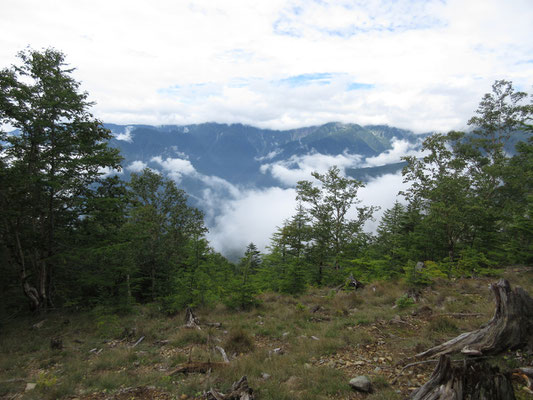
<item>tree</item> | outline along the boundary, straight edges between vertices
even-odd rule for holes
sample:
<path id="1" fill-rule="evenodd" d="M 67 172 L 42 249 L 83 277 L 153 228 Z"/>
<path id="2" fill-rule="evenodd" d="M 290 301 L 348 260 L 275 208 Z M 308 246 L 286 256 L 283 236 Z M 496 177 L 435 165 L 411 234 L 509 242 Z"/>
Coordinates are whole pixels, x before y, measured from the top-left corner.
<path id="1" fill-rule="evenodd" d="M 255 279 L 261 264 L 260 252 L 254 243 L 250 243 L 247 247 L 245 252 L 238 265 L 235 277 L 227 289 L 226 300 L 226 304 L 230 307 L 244 309 L 248 308 L 256 303 L 255 295 L 258 293 L 257 286 Z"/>
<path id="2" fill-rule="evenodd" d="M 91 197 L 94 184 L 99 182 L 103 168 L 119 168 L 120 157 L 117 150 L 109 148 L 107 142 L 112 136 L 89 111 L 92 104 L 87 99 L 89 94 L 80 91 L 80 85 L 72 76 L 73 69 L 67 67 L 64 54 L 54 49 L 39 51 L 29 49 L 18 54 L 22 64 L 0 71 L 0 123 L 17 129 L 13 133 L 0 132 L 0 140 L 3 144 L 1 173 L 0 180 L 2 191 L 0 198 L 2 238 L 6 241 L 11 265 L 18 269 L 23 290 L 33 310 L 43 309 L 52 304 L 52 299 L 49 295 L 53 277 L 53 269 L 61 249 L 59 244 L 62 236 L 66 236 L 73 223 L 83 216 L 85 201 Z"/>
<path id="3" fill-rule="evenodd" d="M 401 268 L 401 264 L 407 261 L 406 256 L 407 252 L 405 248 L 405 244 L 404 239 L 409 233 L 407 225 L 408 219 L 406 207 L 396 200 L 392 208 L 385 211 L 377 229 L 377 233 L 376 246 L 380 255 L 388 258 L 391 268 L 391 272 L 397 272 Z"/>
<path id="4" fill-rule="evenodd" d="M 362 182 L 342 176 L 338 167 L 332 167 L 324 175 L 314 171 L 312 175 L 318 182 L 320 186 L 316 186 L 310 181 L 300 181 L 297 185 L 297 199 L 307 205 L 311 221 L 313 243 L 311 251 L 315 254 L 315 261 L 318 265 L 317 283 L 321 285 L 323 277 L 323 266 L 328 262 L 332 261 L 335 268 L 339 269 L 339 261 L 347 247 L 361 231 L 364 224 L 372 215 L 377 207 L 354 207 L 357 215 L 353 220 L 348 217 L 348 212 L 361 201 L 357 198 L 357 191 L 364 186 Z"/>
<path id="5" fill-rule="evenodd" d="M 173 284 L 178 274 L 182 278 L 185 274 L 190 280 L 194 275 L 194 270 L 199 267 L 200 257 L 201 240 L 206 231 L 203 220 L 203 214 L 198 210 L 187 205 L 187 197 L 184 191 L 176 187 L 174 181 L 163 177 L 158 173 L 146 168 L 140 174 L 132 173 L 130 185 L 133 199 L 133 206 L 130 212 L 129 229 L 131 229 L 134 257 L 140 268 L 143 284 L 144 293 L 149 293 L 152 301 L 160 297 L 172 295 Z"/>
<path id="6" fill-rule="evenodd" d="M 468 226 L 466 222 L 468 218 L 470 180 L 465 171 L 466 163 L 463 158 L 455 157 L 448 145 L 449 135 L 435 134 L 425 139 L 422 146 L 422 150 L 429 153 L 420 160 L 413 156 L 403 158 L 407 161 L 407 166 L 403 169 L 404 182 L 411 182 L 410 188 L 403 192 L 409 202 L 417 203 L 423 211 L 424 215 L 423 222 L 426 226 L 427 235 L 431 235 L 433 244 L 433 257 L 442 258 L 446 256 L 453 260 L 457 253 L 457 246 L 467 233 Z M 442 241 L 447 254 L 440 252 L 439 245 Z"/>

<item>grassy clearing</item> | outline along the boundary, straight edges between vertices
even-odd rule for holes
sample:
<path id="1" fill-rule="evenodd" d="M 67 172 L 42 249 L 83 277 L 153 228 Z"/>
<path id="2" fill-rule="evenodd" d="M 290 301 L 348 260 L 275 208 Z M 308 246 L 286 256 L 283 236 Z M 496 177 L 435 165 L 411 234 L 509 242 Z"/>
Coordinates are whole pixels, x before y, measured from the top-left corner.
<path id="1" fill-rule="evenodd" d="M 484 278 L 452 282 L 442 281 L 423 291 L 421 303 L 398 305 L 407 288 L 400 282 L 377 282 L 358 292 L 339 292 L 313 289 L 298 298 L 272 293 L 261 294 L 261 307 L 244 312 L 236 313 L 219 305 L 210 309 L 199 309 L 195 312 L 202 323 L 221 322 L 220 328 L 203 326 L 201 330 L 183 328 L 184 313 L 170 318 L 162 315 L 154 305 L 138 307 L 129 315 L 113 315 L 102 309 L 84 314 L 56 314 L 13 320 L 0 334 L 0 397 L 28 399 L 58 399 L 63 398 L 98 399 L 131 387 L 152 387 L 173 398 L 186 395 L 188 399 L 201 398 L 203 392 L 213 387 L 224 392 L 244 374 L 260 399 L 360 399 L 364 396 L 354 392 L 347 384 L 350 378 L 363 374 L 371 378 L 375 392 L 363 398 L 371 400 L 405 398 L 410 388 L 422 385 L 431 373 L 432 366 L 422 366 L 409 369 L 393 386 L 389 383 L 408 357 L 462 333 L 474 329 L 490 319 L 494 310 L 492 295 L 486 286 L 493 280 Z M 214 346 L 223 346 L 232 362 L 207 374 L 169 375 L 177 366 L 190 360 L 219 362 L 223 359 Z M 513 286 L 520 285 L 533 294 L 533 272 L 523 269 L 504 273 Z M 50 339 L 60 337 L 64 348 L 57 350 L 50 349 Z M 501 361 L 504 367 L 516 366 L 516 360 L 508 358 Z M 34 390 L 25 391 L 26 383 L 36 383 Z M 140 336 L 145 336 L 144 342 L 132 347 Z M 31 327 L 44 320 L 39 328 Z"/>

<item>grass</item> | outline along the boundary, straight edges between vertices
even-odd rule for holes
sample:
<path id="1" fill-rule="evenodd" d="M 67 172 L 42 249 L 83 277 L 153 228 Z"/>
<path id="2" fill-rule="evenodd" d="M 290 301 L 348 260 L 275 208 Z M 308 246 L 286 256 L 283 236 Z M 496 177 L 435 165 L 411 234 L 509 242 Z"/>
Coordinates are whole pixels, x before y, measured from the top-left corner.
<path id="1" fill-rule="evenodd" d="M 297 298 L 274 293 L 261 294 L 261 306 L 247 311 L 236 313 L 220 305 L 197 309 L 196 313 L 201 322 L 221 322 L 221 328 L 185 329 L 183 312 L 173 317 L 163 316 L 155 305 L 137 307 L 129 315 L 114 315 L 103 309 L 83 314 L 50 313 L 46 316 L 21 318 L 11 321 L 0 335 L 0 397 L 28 399 L 94 398 L 99 393 L 114 393 L 126 387 L 154 387 L 175 398 L 186 395 L 188 399 L 202 398 L 202 393 L 212 387 L 223 392 L 229 390 L 233 382 L 245 374 L 259 399 L 307 399 L 314 400 L 363 398 L 351 390 L 347 382 L 356 375 L 368 375 L 373 383 L 374 393 L 363 397 L 369 400 L 406 398 L 409 388 L 424 383 L 431 373 L 433 365 L 423 365 L 411 368 L 392 386 L 390 377 L 415 354 L 464 332 L 477 328 L 491 318 L 494 308 L 492 294 L 487 289 L 490 278 L 439 282 L 423 291 L 421 303 L 400 307 L 395 303 L 407 291 L 402 282 L 379 282 L 368 285 L 363 291 L 347 292 L 313 289 Z M 229 364 L 208 374 L 169 375 L 178 365 L 192 361 L 223 361 L 215 346 L 223 347 L 232 360 Z M 505 271 L 505 276 L 514 286 L 519 284 L 533 295 L 533 273 Z M 63 350 L 50 350 L 50 338 L 59 336 L 63 342 Z M 430 308 L 430 314 L 413 315 L 413 311 L 423 307 Z M 516 366 L 516 359 L 501 360 L 503 366 Z M 37 383 L 35 390 L 23 391 L 27 382 Z M 132 344 L 143 335 L 146 339 L 134 348 Z M 45 319 L 41 328 L 32 329 L 32 325 Z M 479 314 L 479 316 L 457 317 L 460 313 Z M 273 353 L 274 348 L 281 348 L 281 354 Z"/>

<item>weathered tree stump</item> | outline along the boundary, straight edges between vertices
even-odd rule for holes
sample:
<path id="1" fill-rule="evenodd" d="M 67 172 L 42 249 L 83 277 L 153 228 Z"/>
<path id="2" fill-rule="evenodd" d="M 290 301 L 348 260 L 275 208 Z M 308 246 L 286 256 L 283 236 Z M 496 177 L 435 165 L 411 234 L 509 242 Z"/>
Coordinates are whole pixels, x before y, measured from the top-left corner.
<path id="1" fill-rule="evenodd" d="M 512 350 L 527 347 L 531 350 L 533 343 L 533 299 L 522 289 L 518 287 L 512 290 L 508 281 L 502 279 L 490 287 L 494 294 L 496 303 L 496 310 L 491 320 L 477 330 L 465 333 L 447 342 L 420 353 L 415 357 L 424 358 L 435 356 L 440 356 L 438 364 L 428 382 L 410 396 L 410 400 L 515 400 L 514 392 L 511 382 L 510 373 L 503 373 L 477 356 L 496 355 Z M 461 353 L 467 357 L 459 367 L 452 367 L 448 354 Z M 515 374 L 526 379 L 529 388 L 532 371 L 528 368 L 515 370 Z"/>
<path id="2" fill-rule="evenodd" d="M 519 287 L 512 290 L 508 281 L 501 278 L 499 282 L 490 286 L 495 296 L 496 308 L 494 315 L 490 321 L 475 331 L 464 333 L 453 339 L 416 355 L 417 358 L 425 358 L 461 352 L 466 355 L 474 356 L 499 354 L 506 351 L 526 347 L 533 348 L 533 300 L 526 291 Z"/>
<path id="3" fill-rule="evenodd" d="M 349 278 L 348 279 L 348 286 L 353 287 L 357 292 L 357 289 L 362 289 L 366 286 L 363 283 L 354 278 L 353 274 L 350 274 Z"/>
<path id="4" fill-rule="evenodd" d="M 193 308 L 187 307 L 186 311 L 185 320 L 185 327 L 188 328 L 194 328 L 200 330 L 199 321 L 197 317 L 195 315 L 192 309 Z"/>
<path id="5" fill-rule="evenodd" d="M 206 393 L 206 400 L 254 400 L 255 398 L 253 393 L 253 389 L 248 386 L 247 377 L 243 376 L 239 381 L 235 382 L 232 386 L 232 391 L 225 395 L 216 391 L 215 389 L 211 389 L 210 391 Z"/>
<path id="6" fill-rule="evenodd" d="M 497 367 L 492 367 L 487 363 L 474 359 L 470 360 L 466 360 L 459 367 L 452 366 L 449 356 L 442 355 L 435 369 L 427 383 L 410 395 L 410 400 L 515 400 L 514 392 L 509 374 L 505 374 L 500 372 Z"/>

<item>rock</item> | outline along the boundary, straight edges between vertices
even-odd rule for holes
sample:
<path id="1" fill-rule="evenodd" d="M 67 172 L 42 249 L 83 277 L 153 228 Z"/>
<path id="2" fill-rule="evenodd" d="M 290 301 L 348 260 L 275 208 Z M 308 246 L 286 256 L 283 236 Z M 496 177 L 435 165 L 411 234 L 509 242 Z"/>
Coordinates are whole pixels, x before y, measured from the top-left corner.
<path id="1" fill-rule="evenodd" d="M 315 336 L 311 336 L 311 339 L 319 341 L 317 340 L 321 340 L 319 338 Z"/>
<path id="2" fill-rule="evenodd" d="M 271 378 L 271 375 L 267 373 L 263 372 L 261 375 L 261 377 L 263 380 L 267 380 Z"/>
<path id="3" fill-rule="evenodd" d="M 365 362 L 361 360 L 357 361 L 356 362 L 355 360 L 354 365 L 359 366 L 365 365 Z"/>
<path id="4" fill-rule="evenodd" d="M 312 367 L 312 365 L 308 363 L 305 363 L 304 365 L 304 369 L 311 369 Z"/>
<path id="5" fill-rule="evenodd" d="M 358 391 L 366 393 L 370 393 L 372 390 L 372 386 L 370 381 L 368 377 L 362 375 L 351 379 L 348 384 L 354 389 Z"/>
<path id="6" fill-rule="evenodd" d="M 35 389 L 37 385 L 36 383 L 28 383 L 30 382 L 26 383 L 25 391 L 27 392 Z"/>
<path id="7" fill-rule="evenodd" d="M 289 336 L 290 333 L 289 332 L 285 332 L 282 334 L 282 338 L 287 338 L 285 337 Z"/>
<path id="8" fill-rule="evenodd" d="M 415 267 L 415 269 L 418 273 L 419 272 L 423 270 L 425 266 L 424 262 L 418 261 Z"/>
<path id="9" fill-rule="evenodd" d="M 379 373 L 383 370 L 379 367 L 376 367 L 374 370 L 374 373 Z"/>

